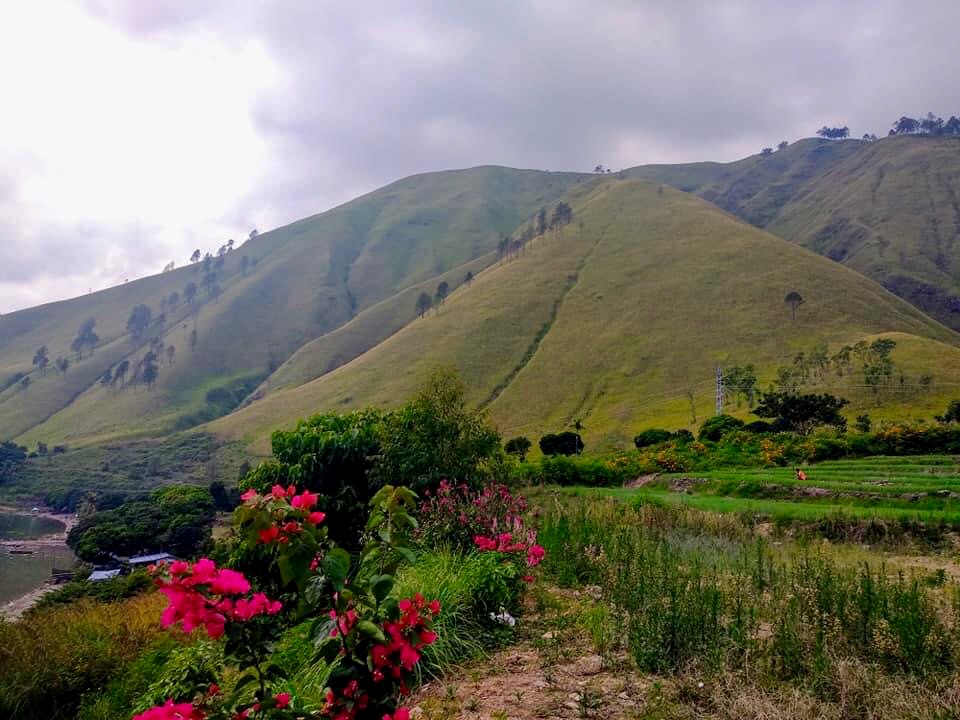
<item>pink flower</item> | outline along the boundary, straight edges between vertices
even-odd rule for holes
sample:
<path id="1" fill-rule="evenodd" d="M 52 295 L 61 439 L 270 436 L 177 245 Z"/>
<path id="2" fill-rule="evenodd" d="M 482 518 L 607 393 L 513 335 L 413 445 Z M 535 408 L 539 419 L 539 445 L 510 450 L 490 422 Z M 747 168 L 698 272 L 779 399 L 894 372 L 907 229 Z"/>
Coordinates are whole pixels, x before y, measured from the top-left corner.
<path id="1" fill-rule="evenodd" d="M 132 720 L 201 720 L 205 717 L 203 712 L 189 703 L 183 703 L 175 704 L 172 699 L 168 699 L 164 705 L 155 707 L 135 716 Z"/>
<path id="2" fill-rule="evenodd" d="M 324 512 L 316 511 L 310 513 L 307 518 L 307 522 L 316 525 L 322 523 L 325 519 L 326 516 Z"/>
<path id="3" fill-rule="evenodd" d="M 243 575 L 242 573 L 229 569 L 221 569 L 211 581 L 210 588 L 212 593 L 220 595 L 234 595 L 247 593 L 250 589 L 250 584 Z"/>
<path id="4" fill-rule="evenodd" d="M 254 488 L 250 488 L 240 496 L 240 499 L 245 502 L 256 500 L 260 497 L 258 493 Z"/>
<path id="5" fill-rule="evenodd" d="M 291 505 L 295 508 L 303 510 L 310 510 L 318 502 L 318 495 L 311 493 L 307 490 L 304 490 L 302 494 L 293 496 L 291 500 Z"/>
<path id="6" fill-rule="evenodd" d="M 287 496 L 287 492 L 282 486 L 278 485 L 274 485 L 271 490 L 272 496 L 276 499 L 283 499 Z"/>
<path id="7" fill-rule="evenodd" d="M 545 550 L 542 546 L 535 544 L 530 547 L 527 552 L 527 561 L 529 566 L 533 567 L 541 563 L 545 556 Z"/>
<path id="8" fill-rule="evenodd" d="M 276 708 L 281 709 L 285 708 L 289 705 L 291 697 L 290 693 L 279 693 L 275 695 Z"/>

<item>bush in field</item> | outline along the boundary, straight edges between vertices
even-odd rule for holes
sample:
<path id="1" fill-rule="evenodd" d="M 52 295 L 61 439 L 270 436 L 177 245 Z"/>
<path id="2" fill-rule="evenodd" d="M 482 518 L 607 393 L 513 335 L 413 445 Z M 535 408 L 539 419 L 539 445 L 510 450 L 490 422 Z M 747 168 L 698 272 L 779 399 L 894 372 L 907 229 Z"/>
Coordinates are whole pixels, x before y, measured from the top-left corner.
<path id="1" fill-rule="evenodd" d="M 531 446 L 530 440 L 522 436 L 518 436 L 507 441 L 504 446 L 504 450 L 507 454 L 515 456 L 519 461 L 523 462 Z"/>
<path id="2" fill-rule="evenodd" d="M 253 488 L 262 493 L 268 492 L 273 486 L 295 484 L 320 495 L 318 509 L 328 514 L 328 532 L 333 541 L 355 547 L 363 529 L 363 521 L 369 501 L 383 484 L 372 472 L 380 451 L 384 418 L 378 411 L 366 410 L 343 414 L 322 414 L 299 422 L 293 430 L 275 432 L 272 437 L 273 459 L 258 466 L 240 482 L 241 489 Z"/>
<path id="3" fill-rule="evenodd" d="M 686 429 L 678 429 L 672 436 L 679 442 L 683 444 L 695 441 L 695 437 L 691 431 Z"/>
<path id="4" fill-rule="evenodd" d="M 662 429 L 652 428 L 643 431 L 633 438 L 635 447 L 639 449 L 665 442 L 673 437 L 672 432 Z"/>
<path id="5" fill-rule="evenodd" d="M 579 434 L 571 431 L 566 431 L 558 434 L 547 434 L 542 437 L 539 442 L 540 451 L 546 456 L 567 455 L 578 455 L 584 451 L 585 447 Z"/>
<path id="6" fill-rule="evenodd" d="M 527 504 L 523 496 L 514 494 L 505 485 L 489 485 L 480 490 L 472 490 L 464 484 L 457 486 L 443 480 L 435 492 L 427 491 L 425 499 L 419 504 L 417 513 L 420 524 L 413 536 L 429 548 L 447 547 L 466 553 L 475 548 L 474 540 L 477 536 L 512 531 L 518 524 L 522 526 Z"/>
<path id="7" fill-rule="evenodd" d="M 775 432 L 775 427 L 770 423 L 762 420 L 758 420 L 748 423 L 742 427 L 744 431 L 755 434 L 767 434 Z"/>
<path id="8" fill-rule="evenodd" d="M 478 487 L 486 477 L 485 466 L 500 450 L 500 437 L 483 412 L 467 407 L 465 386 L 453 370 L 440 369 L 434 372 L 415 396 L 408 404 L 385 417 L 380 442 L 380 455 L 372 475 L 381 483 L 406 484 L 419 493 L 437 487 L 442 479 Z"/>
<path id="9" fill-rule="evenodd" d="M 391 596 L 395 573 L 410 554 L 406 536 L 416 524 L 410 514 L 416 497 L 406 488 L 383 487 L 372 500 L 367 526 L 368 537 L 358 561 L 328 540 L 325 526 L 326 514 L 315 509 L 318 497 L 309 491 L 275 486 L 265 495 L 249 489 L 234 516 L 240 544 L 270 546 L 269 571 L 296 595 L 292 606 L 305 616 L 330 619 L 314 622 L 309 633 L 328 668 L 323 708 L 311 717 L 328 716 L 364 720 L 401 719 L 410 715 L 397 709 L 398 699 L 408 693 L 424 648 L 437 640 L 431 624 L 441 611 L 439 601 L 426 601 L 420 593 L 399 601 Z M 293 720 L 306 714 L 284 688 L 284 670 L 270 661 L 284 605 L 252 587 L 243 574 L 203 558 L 193 564 L 179 561 L 155 568 L 157 586 L 170 603 L 161 618 L 164 626 L 180 625 L 186 633 L 201 627 L 211 639 L 224 638 L 225 667 L 218 667 L 213 685 L 203 668 L 191 663 L 183 680 L 163 690 L 171 694 L 163 705 L 142 712 L 135 720 L 182 717 L 215 720 L 234 718 Z"/>
<path id="10" fill-rule="evenodd" d="M 801 394 L 770 392 L 763 394 L 761 401 L 753 411 L 760 418 L 772 418 L 775 426 L 778 430 L 787 430 L 807 434 L 816 426 L 831 425 L 841 431 L 846 429 L 846 421 L 839 411 L 848 404 L 847 400 L 828 394 Z"/>
<path id="11" fill-rule="evenodd" d="M 960 400 L 952 400 L 943 415 L 935 416 L 936 420 L 942 423 L 956 423 L 960 422 Z"/>
<path id="12" fill-rule="evenodd" d="M 527 463 L 521 469 L 522 481 L 528 484 L 602 486 L 611 486 L 621 484 L 626 480 L 636 476 L 636 465 L 632 463 L 620 463 L 617 458 L 610 462 L 597 458 L 559 455 L 543 457 L 538 463 Z"/>
<path id="13" fill-rule="evenodd" d="M 720 414 L 712 417 L 706 420 L 701 426 L 697 438 L 701 440 L 718 441 L 727 433 L 742 428 L 744 425 L 743 421 L 731 416 Z"/>

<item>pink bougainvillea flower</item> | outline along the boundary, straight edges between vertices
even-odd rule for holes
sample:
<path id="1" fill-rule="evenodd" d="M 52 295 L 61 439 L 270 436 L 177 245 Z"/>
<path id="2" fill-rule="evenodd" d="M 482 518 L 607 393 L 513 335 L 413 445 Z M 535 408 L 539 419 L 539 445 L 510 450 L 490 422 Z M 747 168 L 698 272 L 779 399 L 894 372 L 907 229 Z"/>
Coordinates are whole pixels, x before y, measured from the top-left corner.
<path id="1" fill-rule="evenodd" d="M 274 699 L 276 704 L 276 708 L 283 709 L 290 705 L 291 695 L 288 693 L 284 692 L 276 694 Z"/>
<path id="2" fill-rule="evenodd" d="M 321 523 L 325 520 L 326 516 L 325 512 L 318 511 L 314 511 L 309 514 L 307 518 L 307 522 L 311 524 L 316 525 Z"/>
<path id="3" fill-rule="evenodd" d="M 318 500 L 318 495 L 312 493 L 305 489 L 300 495 L 294 495 L 291 500 L 291 505 L 295 508 L 308 511 L 312 509 L 316 504 Z"/>
<path id="4" fill-rule="evenodd" d="M 259 494 L 254 488 L 250 488 L 241 495 L 240 498 L 243 502 L 248 502 L 259 499 Z"/>
<path id="5" fill-rule="evenodd" d="M 133 720 L 202 720 L 205 716 L 203 712 L 199 709 L 194 707 L 191 703 L 181 703 L 175 704 L 172 699 L 168 699 L 164 705 L 152 708 L 144 712 L 134 716 Z"/>
<path id="6" fill-rule="evenodd" d="M 271 495 L 276 499 L 283 499 L 287 497 L 287 492 L 282 486 L 278 485 L 274 485 L 271 489 Z"/>

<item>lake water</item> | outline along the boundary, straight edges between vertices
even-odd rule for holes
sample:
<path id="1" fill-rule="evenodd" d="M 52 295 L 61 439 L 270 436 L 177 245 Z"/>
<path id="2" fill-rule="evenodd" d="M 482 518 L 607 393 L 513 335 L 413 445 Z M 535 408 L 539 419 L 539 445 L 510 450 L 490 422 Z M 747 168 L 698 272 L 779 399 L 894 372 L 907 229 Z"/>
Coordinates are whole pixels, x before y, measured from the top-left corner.
<path id="1" fill-rule="evenodd" d="M 71 568 L 76 560 L 71 551 L 64 545 L 40 545 L 28 544 L 32 554 L 12 554 L 10 545 L 0 545 L 0 605 L 24 594 L 42 585 L 50 576 L 53 568 Z M 28 514 L 17 514 L 0 511 L 0 540 L 28 540 L 62 532 L 64 524 L 51 518 Z"/>

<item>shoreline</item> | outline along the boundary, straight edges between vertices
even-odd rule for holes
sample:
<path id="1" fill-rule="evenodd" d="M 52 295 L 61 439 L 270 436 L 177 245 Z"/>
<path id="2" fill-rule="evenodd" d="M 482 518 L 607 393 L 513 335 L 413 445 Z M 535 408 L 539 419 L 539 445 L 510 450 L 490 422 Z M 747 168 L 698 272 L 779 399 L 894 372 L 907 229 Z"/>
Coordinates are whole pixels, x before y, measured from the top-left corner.
<path id="1" fill-rule="evenodd" d="M 30 510 L 7 505 L 0 505 L 0 512 L 21 515 L 46 518 L 58 521 L 64 525 L 62 530 L 35 538 L 0 540 L 0 548 L 36 551 L 52 547 L 66 547 L 66 537 L 77 521 L 76 514 L 60 514 L 44 511 L 35 513 Z M 40 585 L 0 605 L 0 617 L 5 621 L 17 621 L 45 595 L 58 587 L 48 579 Z"/>

